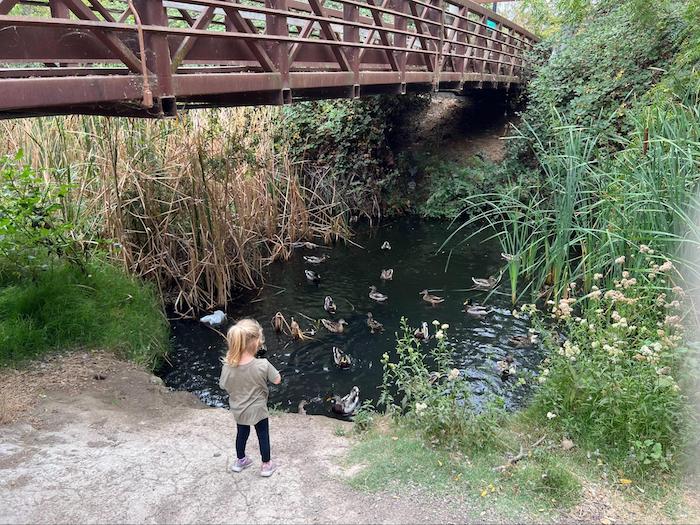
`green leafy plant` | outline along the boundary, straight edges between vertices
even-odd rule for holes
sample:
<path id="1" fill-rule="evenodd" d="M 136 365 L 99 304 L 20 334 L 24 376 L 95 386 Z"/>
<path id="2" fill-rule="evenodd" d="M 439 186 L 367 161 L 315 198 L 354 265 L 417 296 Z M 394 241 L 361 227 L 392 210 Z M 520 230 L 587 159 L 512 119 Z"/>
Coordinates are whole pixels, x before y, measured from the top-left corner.
<path id="1" fill-rule="evenodd" d="M 689 408 L 679 384 L 686 352 L 683 342 L 681 322 L 685 291 L 672 283 L 679 278 L 670 260 L 660 260 L 650 247 L 642 246 L 638 253 L 628 257 L 620 256 L 607 275 L 596 274 L 592 291 L 577 298 L 572 293 L 569 297 L 549 302 L 548 316 L 558 324 L 556 329 L 567 335 L 564 341 L 552 330 L 541 323 L 546 319 L 532 305 L 523 308 L 545 334 L 544 340 L 551 353 L 543 363 L 538 380 L 540 386 L 529 409 L 541 422 L 548 422 L 587 446 L 600 449 L 606 456 L 629 472 L 642 472 L 652 469 L 666 469 L 677 463 L 689 428 Z M 631 270 L 625 269 L 626 260 L 631 268 L 643 268 Z"/>
<path id="2" fill-rule="evenodd" d="M 471 387 L 458 369 L 452 366 L 452 352 L 446 340 L 447 325 L 434 321 L 436 345 L 427 353 L 415 337 L 405 318 L 402 318 L 402 334 L 397 342 L 395 363 L 386 353 L 382 356 L 383 375 L 379 405 L 384 406 L 386 410 L 420 432 L 427 441 L 437 444 L 458 444 L 469 450 L 477 450 L 497 446 L 497 431 L 505 416 L 502 406 L 495 402 L 484 413 L 477 414 L 471 404 Z"/>
<path id="3" fill-rule="evenodd" d="M 61 200 L 69 190 L 69 186 L 45 181 L 43 177 L 28 165 L 23 164 L 23 154 L 20 150 L 14 157 L 4 156 L 0 157 L 0 254 L 3 258 L 1 271 L 15 275 L 19 274 L 36 276 L 39 269 L 46 268 L 52 256 L 72 261 L 79 261 L 73 250 L 73 246 L 68 236 L 72 226 L 61 217 Z"/>

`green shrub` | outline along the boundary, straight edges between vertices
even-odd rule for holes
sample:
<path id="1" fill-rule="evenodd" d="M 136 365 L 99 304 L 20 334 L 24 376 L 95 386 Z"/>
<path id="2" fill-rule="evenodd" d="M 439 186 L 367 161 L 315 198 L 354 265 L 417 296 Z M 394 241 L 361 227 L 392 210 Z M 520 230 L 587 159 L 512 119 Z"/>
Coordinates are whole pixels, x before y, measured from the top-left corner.
<path id="1" fill-rule="evenodd" d="M 87 265 L 85 271 L 69 265 L 58 265 L 38 274 L 35 279 L 23 278 L 0 289 L 0 365 L 12 365 L 52 350 L 82 348 L 95 348 L 112 350 L 140 364 L 153 368 L 166 351 L 168 343 L 168 326 L 162 314 L 159 301 L 153 289 L 119 270 L 105 263 L 94 262 Z"/>
<path id="2" fill-rule="evenodd" d="M 71 225 L 64 220 L 61 211 L 61 203 L 69 189 L 68 185 L 46 182 L 43 177 L 29 166 L 23 163 L 23 154 L 21 150 L 13 157 L 0 155 L 0 254 L 2 261 L 0 272 L 16 276 L 25 275 L 33 275 L 44 267 L 48 258 L 56 257 L 80 263 L 80 259 L 75 254 L 69 236 Z"/>
<path id="3" fill-rule="evenodd" d="M 602 146 L 610 146 L 607 141 L 617 134 L 626 135 L 631 129 L 626 117 L 629 110 L 634 108 L 636 99 L 644 94 L 658 81 L 673 59 L 679 45 L 679 36 L 686 24 L 680 2 L 659 2 L 654 4 L 654 16 L 651 20 L 637 0 L 602 2 L 575 26 L 564 29 L 554 37 L 539 44 L 532 73 L 533 77 L 527 88 L 527 108 L 523 115 L 546 144 L 549 140 L 550 133 L 557 124 L 551 120 L 553 107 L 574 124 L 589 127 L 594 135 L 602 135 Z"/>
<path id="4" fill-rule="evenodd" d="M 431 218 L 452 219 L 458 216 L 463 209 L 468 198 L 494 188 L 502 181 L 502 170 L 494 163 L 476 156 L 466 165 L 462 165 L 452 162 L 439 162 L 431 164 L 425 164 L 423 168 L 424 175 L 428 180 L 426 184 L 430 192 L 426 201 L 418 205 L 418 211 L 422 216 Z"/>
<path id="5" fill-rule="evenodd" d="M 622 256 L 608 276 L 596 275 L 594 289 L 577 301 L 573 296 L 550 302 L 550 316 L 556 320 L 566 337 L 564 343 L 554 331 L 544 339 L 551 352 L 544 362 L 538 379 L 540 386 L 528 411 L 543 423 L 548 421 L 584 446 L 600 449 L 609 459 L 630 472 L 671 469 L 677 463 L 688 433 L 689 407 L 679 385 L 686 352 L 682 344 L 681 317 L 685 292 L 677 285 L 670 291 L 671 283 L 678 278 L 671 262 L 660 262 L 645 245 L 629 264 L 630 269 L 645 265 L 645 269 L 628 271 L 623 268 L 626 260 Z M 535 312 L 533 304 L 526 311 Z M 535 314 L 536 323 L 543 319 Z"/>

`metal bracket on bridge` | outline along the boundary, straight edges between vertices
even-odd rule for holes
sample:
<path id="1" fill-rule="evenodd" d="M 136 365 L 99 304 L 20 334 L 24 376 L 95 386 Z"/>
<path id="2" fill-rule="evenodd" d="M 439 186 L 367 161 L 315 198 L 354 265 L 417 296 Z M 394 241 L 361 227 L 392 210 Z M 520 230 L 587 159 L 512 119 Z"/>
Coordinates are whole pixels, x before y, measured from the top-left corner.
<path id="1" fill-rule="evenodd" d="M 354 84 L 352 87 L 352 98 L 358 98 L 361 96 L 360 93 L 360 87 L 362 87 L 358 84 Z"/>

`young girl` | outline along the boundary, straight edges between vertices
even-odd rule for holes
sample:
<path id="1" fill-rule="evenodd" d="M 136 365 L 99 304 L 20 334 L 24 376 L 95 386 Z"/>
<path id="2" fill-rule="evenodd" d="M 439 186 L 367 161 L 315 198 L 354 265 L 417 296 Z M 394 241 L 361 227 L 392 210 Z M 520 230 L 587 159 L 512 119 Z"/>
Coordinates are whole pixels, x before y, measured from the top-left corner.
<path id="1" fill-rule="evenodd" d="M 262 459 L 261 476 L 270 477 L 276 469 L 276 465 L 270 461 L 269 425 L 267 403 L 269 393 L 267 383 L 279 384 L 282 380 L 279 372 L 265 359 L 257 359 L 255 355 L 265 342 L 261 325 L 253 319 L 242 319 L 229 329 L 227 335 L 228 350 L 223 362 L 219 385 L 229 393 L 229 404 L 237 424 L 236 448 L 237 460 L 232 467 L 233 472 L 239 472 L 253 464 L 252 460 L 245 455 L 245 448 L 250 432 L 250 426 L 254 425 L 258 438 Z"/>

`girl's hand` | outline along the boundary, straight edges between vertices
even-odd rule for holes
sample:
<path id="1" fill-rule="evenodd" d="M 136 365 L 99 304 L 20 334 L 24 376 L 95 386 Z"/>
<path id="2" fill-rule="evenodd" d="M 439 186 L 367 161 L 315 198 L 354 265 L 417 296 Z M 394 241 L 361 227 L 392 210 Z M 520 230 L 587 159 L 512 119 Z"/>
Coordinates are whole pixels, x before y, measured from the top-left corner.
<path id="1" fill-rule="evenodd" d="M 277 385 L 281 383 L 282 377 L 281 379 L 281 375 L 278 374 L 274 381 L 273 380 L 273 384 Z"/>

